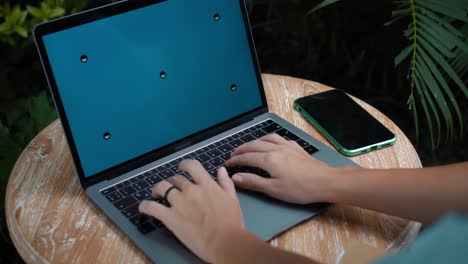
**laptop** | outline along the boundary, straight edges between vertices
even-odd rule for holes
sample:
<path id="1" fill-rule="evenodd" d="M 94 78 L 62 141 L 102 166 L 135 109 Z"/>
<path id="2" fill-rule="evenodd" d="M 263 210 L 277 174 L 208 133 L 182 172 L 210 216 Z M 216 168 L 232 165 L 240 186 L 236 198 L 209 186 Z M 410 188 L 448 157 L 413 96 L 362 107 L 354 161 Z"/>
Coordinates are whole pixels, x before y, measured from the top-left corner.
<path id="1" fill-rule="evenodd" d="M 34 36 L 51 91 L 65 134 L 80 182 L 86 194 L 151 260 L 161 263 L 196 263 L 201 261 L 187 249 L 157 220 L 138 213 L 138 203 L 145 199 L 151 199 L 151 189 L 154 184 L 178 174 L 191 177 L 176 168 L 182 159 L 198 159 L 215 180 L 215 169 L 222 166 L 236 147 L 274 132 L 287 139 L 296 141 L 311 155 L 334 166 L 354 165 L 349 160 L 276 115 L 269 112 L 250 28 L 244 0 L 129 0 L 115 3 L 41 24 L 34 29 Z M 321 212 L 327 204 L 294 205 L 278 201 L 261 194 L 237 190 L 247 229 L 266 241 L 281 232 Z M 247 171 L 267 175 L 255 168 L 234 168 L 229 171 Z M 166 203 L 158 197 L 157 202 Z"/>

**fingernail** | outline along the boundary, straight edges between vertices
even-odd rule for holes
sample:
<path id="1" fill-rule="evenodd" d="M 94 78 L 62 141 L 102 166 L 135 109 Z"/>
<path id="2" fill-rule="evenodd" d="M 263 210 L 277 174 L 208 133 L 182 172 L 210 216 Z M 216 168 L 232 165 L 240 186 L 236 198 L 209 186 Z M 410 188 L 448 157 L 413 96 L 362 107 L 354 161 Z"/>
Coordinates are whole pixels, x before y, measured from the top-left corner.
<path id="1" fill-rule="evenodd" d="M 234 176 L 233 174 L 232 180 L 236 182 L 242 182 L 243 180 L 243 179 L 240 175 L 236 174 Z"/>

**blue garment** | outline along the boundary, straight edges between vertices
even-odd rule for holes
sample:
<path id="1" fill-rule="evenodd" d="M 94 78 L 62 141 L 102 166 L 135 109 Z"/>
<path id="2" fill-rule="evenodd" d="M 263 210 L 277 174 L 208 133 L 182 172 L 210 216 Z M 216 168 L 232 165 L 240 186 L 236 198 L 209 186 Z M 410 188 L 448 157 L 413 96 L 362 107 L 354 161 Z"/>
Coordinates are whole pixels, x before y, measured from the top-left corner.
<path id="1" fill-rule="evenodd" d="M 410 247 L 393 255 L 388 256 L 376 262 L 378 264 L 423 263 L 427 264 L 436 263 L 468 263 L 468 217 L 456 214 L 450 214 L 442 219 L 440 222 L 422 233 Z"/>

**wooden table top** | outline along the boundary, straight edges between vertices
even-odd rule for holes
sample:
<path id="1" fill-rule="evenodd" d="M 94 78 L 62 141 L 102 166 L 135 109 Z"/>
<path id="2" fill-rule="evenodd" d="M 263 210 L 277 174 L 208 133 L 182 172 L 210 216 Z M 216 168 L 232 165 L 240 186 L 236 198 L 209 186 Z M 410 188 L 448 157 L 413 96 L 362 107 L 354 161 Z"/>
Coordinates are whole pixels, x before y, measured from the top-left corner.
<path id="1" fill-rule="evenodd" d="M 145 263 L 150 261 L 86 196 L 79 183 L 60 122 L 55 121 L 41 132 L 27 147 L 19 158 L 9 178 L 6 197 L 6 214 L 9 231 L 16 248 L 25 261 L 29 263 L 91 263 L 98 262 L 121 263 Z M 380 249 L 391 250 L 397 249 L 414 239 L 421 227 L 418 223 L 351 206 L 333 205 L 323 214 L 302 223 L 271 240 L 271 245 L 308 256 L 323 263 L 335 263 L 345 246 L 351 241 L 356 240 Z M 270 110 L 302 129 L 326 144 L 331 145 L 293 109 L 293 101 L 299 97 L 331 89 L 331 88 L 315 82 L 289 77 L 264 74 L 263 79 Z M 357 99 L 358 103 L 397 135 L 397 141 L 394 146 L 351 158 L 355 162 L 366 168 L 420 168 L 421 163 L 415 150 L 405 135 L 391 120 L 374 108 Z"/>

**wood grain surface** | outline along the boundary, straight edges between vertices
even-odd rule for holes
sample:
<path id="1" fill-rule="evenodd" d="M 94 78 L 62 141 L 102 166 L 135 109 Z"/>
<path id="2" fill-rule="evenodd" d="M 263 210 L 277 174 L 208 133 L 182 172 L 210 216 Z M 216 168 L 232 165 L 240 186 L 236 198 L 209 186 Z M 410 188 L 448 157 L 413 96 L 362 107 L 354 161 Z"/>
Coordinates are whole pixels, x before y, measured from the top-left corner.
<path id="1" fill-rule="evenodd" d="M 40 133 L 28 146 L 19 158 L 12 172 L 7 186 L 6 205 L 7 223 L 11 237 L 18 251 L 27 263 L 145 263 L 149 261 L 135 245 L 86 197 L 79 183 L 60 122 L 55 121 Z M 334 205 L 321 215 L 296 226 L 273 239 L 270 243 L 274 246 L 308 256 L 325 263 L 335 263 L 349 241 L 356 240 L 375 247 L 388 250 L 395 250 L 412 241 L 419 231 L 420 224 L 402 219 L 350 206 Z M 279 115 L 328 145 L 327 141 L 293 109 L 293 101 L 299 97 L 331 89 L 324 85 L 310 81 L 282 76 L 263 74 L 263 79 L 270 110 Z M 357 163 L 366 168 L 411 168 L 422 167 L 418 156 L 410 142 L 398 127 L 384 115 L 369 105 L 357 100 L 362 106 L 398 136 L 395 146 L 352 158 Z"/>

